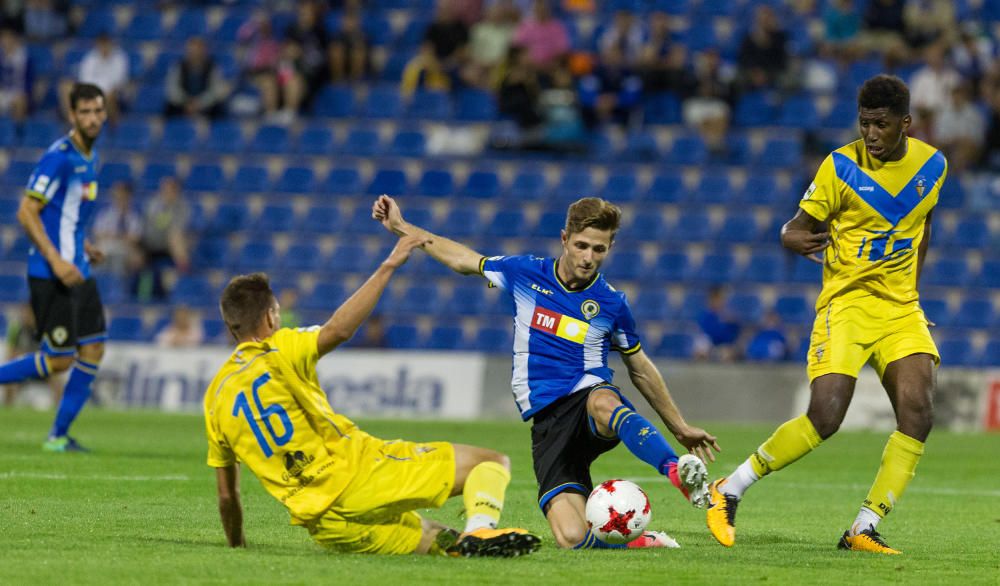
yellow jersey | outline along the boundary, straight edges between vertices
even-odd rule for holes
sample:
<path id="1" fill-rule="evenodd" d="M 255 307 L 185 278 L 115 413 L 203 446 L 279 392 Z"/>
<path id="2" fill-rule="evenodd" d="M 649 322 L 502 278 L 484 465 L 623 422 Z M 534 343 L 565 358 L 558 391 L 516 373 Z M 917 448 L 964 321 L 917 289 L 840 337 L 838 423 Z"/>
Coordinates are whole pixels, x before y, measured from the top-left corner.
<path id="1" fill-rule="evenodd" d="M 240 344 L 214 378 L 206 391 L 204 409 L 208 446 L 208 466 L 225 468 L 241 460 L 257 476 L 266 490 L 288 508 L 295 522 L 316 519 L 327 510 L 353 477 L 352 455 L 367 436 L 345 417 L 334 412 L 319 384 L 316 373 L 318 327 L 301 329 L 281 329 L 265 340 Z"/>
<path id="2" fill-rule="evenodd" d="M 828 224 L 832 242 L 824 255 L 823 287 L 816 304 L 818 312 L 836 297 L 856 297 L 873 296 L 903 305 L 916 302 L 918 298 L 916 283 L 917 251 L 924 234 L 925 219 L 936 204 L 947 172 L 947 160 L 937 149 L 917 139 L 908 138 L 907 154 L 898 161 L 883 162 L 870 156 L 861 139 L 836 150 L 825 159 L 799 205 L 809 215 Z"/>

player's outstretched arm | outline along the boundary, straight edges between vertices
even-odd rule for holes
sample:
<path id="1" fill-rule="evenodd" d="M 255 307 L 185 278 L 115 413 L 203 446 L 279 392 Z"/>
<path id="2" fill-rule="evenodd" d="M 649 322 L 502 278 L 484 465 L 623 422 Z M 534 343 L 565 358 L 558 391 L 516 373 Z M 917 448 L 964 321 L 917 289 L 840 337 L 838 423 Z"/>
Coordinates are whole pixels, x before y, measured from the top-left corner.
<path id="1" fill-rule="evenodd" d="M 830 235 L 821 222 L 800 208 L 793 218 L 783 225 L 781 232 L 781 242 L 784 247 L 817 262 L 822 262 L 817 255 L 830 245 Z"/>
<path id="2" fill-rule="evenodd" d="M 61 257 L 58 250 L 49 238 L 42 223 L 40 216 L 41 211 L 45 204 L 36 198 L 25 196 L 22 200 L 17 213 L 17 218 L 37 250 L 52 268 L 53 273 L 65 286 L 70 287 L 81 284 L 84 280 L 82 274 L 73 263 L 67 261 Z"/>
<path id="3" fill-rule="evenodd" d="M 713 450 L 720 451 L 715 437 L 701 428 L 691 426 L 684 419 L 671 396 L 662 375 L 642 349 L 631 354 L 621 354 L 629 373 L 630 379 L 678 441 L 690 451 L 705 461 L 715 461 Z"/>
<path id="4" fill-rule="evenodd" d="M 374 202 L 372 210 L 372 217 L 378 221 L 388 230 L 399 236 L 410 235 L 420 236 L 430 242 L 423 249 L 433 258 L 454 271 L 463 274 L 478 274 L 480 263 L 483 255 L 462 244 L 435 234 L 407 222 L 403 218 L 400 208 L 394 199 L 386 195 L 382 195 Z"/>
<path id="5" fill-rule="evenodd" d="M 229 547 L 245 547 L 246 543 L 243 528 L 243 516 L 239 488 L 239 464 L 233 464 L 226 467 L 216 469 L 217 477 L 218 503 L 220 516 Z"/>
<path id="6" fill-rule="evenodd" d="M 321 357 L 352 337 L 377 304 L 394 271 L 407 261 L 413 249 L 428 245 L 429 241 L 425 236 L 413 235 L 400 238 L 393 250 L 363 285 L 335 311 L 328 321 L 321 327 L 317 341 L 318 352 Z"/>

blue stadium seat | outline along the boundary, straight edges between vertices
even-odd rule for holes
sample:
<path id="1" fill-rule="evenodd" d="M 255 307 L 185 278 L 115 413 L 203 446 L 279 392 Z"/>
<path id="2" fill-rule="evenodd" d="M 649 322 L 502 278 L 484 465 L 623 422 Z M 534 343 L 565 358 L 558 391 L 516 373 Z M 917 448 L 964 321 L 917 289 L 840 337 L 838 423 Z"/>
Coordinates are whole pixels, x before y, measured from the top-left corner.
<path id="1" fill-rule="evenodd" d="M 326 267 L 337 272 L 358 273 L 368 273 L 375 266 L 375 260 L 362 244 L 355 242 L 341 242 L 333 252 Z M 369 223 L 377 225 L 374 221 L 369 220 Z"/>
<path id="2" fill-rule="evenodd" d="M 56 140 L 61 136 L 63 129 L 57 122 L 47 120 L 29 119 L 24 123 L 22 145 L 29 148 L 46 149 Z"/>
<path id="3" fill-rule="evenodd" d="M 764 169 L 755 169 L 754 173 L 748 176 L 738 200 L 746 204 L 772 207 L 788 203 L 792 201 L 787 190 L 780 187 L 777 177 Z"/>
<path id="4" fill-rule="evenodd" d="M 401 117 L 403 109 L 402 102 L 398 87 L 394 85 L 374 86 L 369 91 L 357 114 L 368 118 L 381 119 L 389 119 L 393 120 Z"/>
<path id="5" fill-rule="evenodd" d="M 814 320 L 813 309 L 812 305 L 803 295 L 784 295 L 777 298 L 773 308 L 783 324 L 804 326 L 812 324 Z"/>
<path id="6" fill-rule="evenodd" d="M 272 186 L 272 190 L 279 193 L 300 194 L 304 194 L 312 192 L 315 186 L 315 175 L 312 167 L 291 166 L 286 168 L 276 180 Z"/>
<path id="7" fill-rule="evenodd" d="M 684 184 L 683 177 L 680 172 L 672 171 L 663 171 L 656 175 L 653 179 L 645 195 L 644 199 L 651 202 L 668 203 L 676 203 L 680 201 L 684 193 Z"/>
<path id="8" fill-rule="evenodd" d="M 754 215 L 743 210 L 729 214 L 725 219 L 715 235 L 715 240 L 720 242 L 744 244 L 753 243 L 757 241 L 759 230 Z"/>
<path id="9" fill-rule="evenodd" d="M 955 314 L 951 325 L 959 327 L 970 328 L 988 328 L 993 327 L 996 320 L 996 316 L 992 302 L 988 297 L 980 297 L 967 297 L 962 300 Z"/>
<path id="10" fill-rule="evenodd" d="M 753 127 L 770 125 L 774 123 L 776 116 L 775 109 L 768 96 L 761 92 L 752 92 L 743 95 L 737 102 L 734 117 L 734 121 L 736 125 L 744 127 Z"/>
<path id="11" fill-rule="evenodd" d="M 952 325 L 954 320 L 946 299 L 937 297 L 933 297 L 926 295 L 921 295 L 919 303 L 927 319 L 934 323 L 937 327 L 948 327 Z"/>
<path id="12" fill-rule="evenodd" d="M 362 205 L 355 208 L 352 214 L 340 229 L 344 233 L 354 236 L 372 235 L 385 235 L 384 230 L 379 223 L 372 219 L 370 206 L 366 205 Z"/>
<path id="13" fill-rule="evenodd" d="M 258 128 L 256 133 L 247 146 L 248 151 L 256 153 L 275 154 L 284 154 L 290 152 L 290 140 L 289 131 L 286 127 L 275 125 L 263 125 Z"/>
<path id="14" fill-rule="evenodd" d="M 508 195 L 513 199 L 519 201 L 539 201 L 543 199 L 547 191 L 547 182 L 544 174 L 540 169 L 532 168 L 522 168 L 515 177 L 508 190 Z"/>
<path id="15" fill-rule="evenodd" d="M 225 234 L 244 230 L 247 226 L 249 219 L 249 213 L 245 203 L 227 202 L 220 204 L 209 224 L 210 231 L 219 234 Z"/>
<path id="16" fill-rule="evenodd" d="M 204 337 L 205 341 L 209 343 L 224 343 L 228 344 L 231 340 L 231 336 L 227 329 L 225 322 L 220 319 L 207 318 L 202 320 Z"/>
<path id="17" fill-rule="evenodd" d="M 707 211 L 703 209 L 688 209 L 681 212 L 672 228 L 665 233 L 669 241 L 688 243 L 689 242 L 705 242 L 709 241 L 713 233 L 711 218 Z"/>
<path id="18" fill-rule="evenodd" d="M 419 349 L 424 347 L 420 331 L 416 324 L 410 323 L 393 323 L 386 328 L 385 333 L 385 340 L 387 347 L 394 349 Z"/>
<path id="19" fill-rule="evenodd" d="M 433 327 L 426 342 L 428 348 L 440 350 L 462 350 L 466 349 L 466 345 L 462 328 L 458 326 L 437 325 Z"/>
<path id="20" fill-rule="evenodd" d="M 223 170 L 221 165 L 217 163 L 201 163 L 192 166 L 188 175 L 185 180 L 184 185 L 185 190 L 199 192 L 217 192 L 221 190 L 225 180 Z"/>
<path id="21" fill-rule="evenodd" d="M 625 145 L 618 157 L 622 162 L 633 162 L 637 163 L 646 162 L 653 162 L 659 160 L 661 155 L 658 143 L 652 133 L 641 131 L 634 131 L 627 134 Z"/>
<path id="22" fill-rule="evenodd" d="M 569 203 L 584 197 L 594 196 L 596 192 L 592 177 L 589 169 L 584 167 L 574 167 L 564 166 L 560 179 L 550 192 L 549 202 L 556 202 Z"/>
<path id="23" fill-rule="evenodd" d="M 758 283 L 783 283 L 786 279 L 788 259 L 786 254 L 778 250 L 769 250 L 763 251 L 755 251 L 750 257 L 741 277 L 742 281 Z"/>
<path id="24" fill-rule="evenodd" d="M 131 292 L 131 279 L 108 273 L 93 271 L 92 275 L 95 280 L 99 290 L 102 302 L 107 307 L 127 303 Z M 217 299 L 212 299 L 213 304 L 217 303 Z"/>
<path id="25" fill-rule="evenodd" d="M 0 274 L 0 302 L 23 302 L 27 301 L 29 297 L 27 281 L 22 274 L 6 274 Z"/>
<path id="26" fill-rule="evenodd" d="M 707 146 L 702 138 L 694 133 L 690 135 L 683 135 L 674 139 L 668 159 L 671 164 L 686 165 L 703 165 L 708 159 L 708 151 Z"/>
<path id="27" fill-rule="evenodd" d="M 758 323 L 763 315 L 764 309 L 763 304 L 759 296 L 754 293 L 735 293 L 728 299 L 727 306 L 728 311 L 741 322 L 745 324 L 754 324 Z"/>
<path id="28" fill-rule="evenodd" d="M 497 107 L 495 99 L 491 93 L 480 90 L 466 89 L 458 92 L 456 100 L 455 113 L 455 118 L 460 121 L 471 122 L 488 122 L 497 119 Z"/>
<path id="29" fill-rule="evenodd" d="M 74 33 L 77 38 L 89 39 L 93 39 L 103 34 L 112 34 L 116 32 L 116 23 L 113 9 L 108 6 L 90 6 L 86 12 L 83 21 Z"/>
<path id="30" fill-rule="evenodd" d="M 480 170 L 473 170 L 468 176 L 465 184 L 460 193 L 461 196 L 482 199 L 490 199 L 498 196 L 501 189 L 500 181 L 498 176 L 494 171 L 478 169 Z"/>
<path id="31" fill-rule="evenodd" d="M 644 116 L 645 122 L 649 124 L 666 125 L 680 124 L 681 120 L 681 103 L 679 98 L 675 94 L 668 92 L 655 93 L 644 96 Z"/>
<path id="32" fill-rule="evenodd" d="M 293 206 L 289 203 L 270 203 L 265 205 L 252 228 L 255 233 L 267 234 L 277 232 L 291 232 L 294 226 L 296 218 Z"/>
<path id="33" fill-rule="evenodd" d="M 695 280 L 705 282 L 712 284 L 722 284 L 730 282 L 734 280 L 738 269 L 736 259 L 733 254 L 726 252 L 718 252 L 705 255 L 700 266 L 691 272 L 691 277 Z"/>
<path id="34" fill-rule="evenodd" d="M 166 106 L 165 88 L 162 83 L 152 82 L 148 84 L 141 84 L 137 89 L 135 98 L 130 103 L 131 113 L 135 114 L 152 115 L 162 115 Z"/>
<path id="35" fill-rule="evenodd" d="M 267 271 L 275 266 L 275 259 L 276 255 L 274 246 L 270 239 L 268 238 L 262 240 L 256 239 L 248 242 L 242 247 L 237 255 L 236 262 L 234 266 L 235 270 L 242 273 L 258 271 Z"/>
<path id="36" fill-rule="evenodd" d="M 121 36 L 126 40 L 131 41 L 155 41 L 159 40 L 164 36 L 161 16 L 161 12 L 157 10 L 139 10 L 121 32 Z"/>
<path id="37" fill-rule="evenodd" d="M 921 278 L 921 284 L 937 285 L 944 286 L 962 286 L 966 285 L 969 279 L 969 272 L 967 263 L 965 257 L 954 257 L 952 258 L 942 258 L 933 263 L 929 263 L 925 266 Z"/>
<path id="38" fill-rule="evenodd" d="M 324 205 L 313 205 L 301 220 L 295 231 L 313 235 L 330 234 L 336 233 L 340 225 L 340 213 L 337 207 Z"/>
<path id="39" fill-rule="evenodd" d="M 523 211 L 519 209 L 502 209 L 497 212 L 486 226 L 485 231 L 487 236 L 499 238 L 514 238 L 522 236 L 529 229 L 526 218 Z"/>
<path id="40" fill-rule="evenodd" d="M 209 133 L 207 138 L 198 146 L 199 150 L 215 154 L 233 154 L 244 150 L 244 137 L 239 123 L 232 120 L 220 120 L 212 122 L 209 128 Z"/>
<path id="41" fill-rule="evenodd" d="M 7 147 L 14 147 L 17 141 L 17 127 L 12 119 L 8 117 L 0 118 L 0 146 Z"/>
<path id="42" fill-rule="evenodd" d="M 229 257 L 229 241 L 224 237 L 214 236 L 200 239 L 194 249 L 192 257 L 194 268 L 215 269 L 220 268 L 224 265 L 224 261 Z"/>
<path id="43" fill-rule="evenodd" d="M 613 252 L 609 261 L 602 266 L 602 271 L 608 279 L 614 282 L 625 280 L 641 280 L 646 274 L 648 269 L 641 253 L 638 249 L 618 249 Z"/>
<path id="44" fill-rule="evenodd" d="M 183 10 L 178 17 L 175 24 L 166 36 L 166 39 L 177 41 L 182 41 L 195 36 L 205 36 L 208 29 L 205 11 L 203 8 L 195 8 L 191 7 Z"/>
<path id="45" fill-rule="evenodd" d="M 329 311 L 334 309 L 346 296 L 345 288 L 341 280 L 336 279 L 318 281 L 312 290 L 300 298 L 299 305 L 302 309 L 307 310 Z"/>
<path id="46" fill-rule="evenodd" d="M 28 44 L 27 48 L 29 63 L 31 67 L 31 73 L 38 77 L 46 77 L 53 74 L 55 70 L 55 61 L 52 48 L 48 43 L 44 44 Z"/>
<path id="47" fill-rule="evenodd" d="M 798 94 L 784 99 L 778 108 L 779 112 L 777 120 L 777 125 L 788 128 L 810 130 L 814 130 L 819 126 L 820 120 L 815 106 L 814 99 L 810 94 Z"/>
<path id="48" fill-rule="evenodd" d="M 857 119 L 858 111 L 855 99 L 842 98 L 835 102 L 830 111 L 824 116 L 820 122 L 820 126 L 825 129 L 832 129 L 839 130 L 851 128 L 857 123 Z"/>
<path id="49" fill-rule="evenodd" d="M 389 154 L 393 156 L 408 157 L 416 158 L 424 156 L 426 149 L 426 138 L 423 132 L 419 131 L 404 131 L 396 133 L 390 145 Z"/>
<path id="50" fill-rule="evenodd" d="M 407 65 L 412 57 L 412 54 L 404 51 L 397 51 L 390 54 L 384 63 L 380 72 L 378 79 L 383 82 L 401 83 L 402 75 Z"/>
<path id="51" fill-rule="evenodd" d="M 296 141 L 295 152 L 300 154 L 324 156 L 330 156 L 334 151 L 334 140 L 332 132 L 328 128 L 321 126 L 310 126 L 301 132 Z"/>
<path id="52" fill-rule="evenodd" d="M 486 288 L 485 283 L 465 283 L 464 282 L 455 285 L 451 295 L 445 303 L 449 311 L 461 316 L 466 316 L 479 315 L 486 304 L 484 292 Z"/>
<path id="53" fill-rule="evenodd" d="M 555 238 L 559 236 L 561 230 L 565 227 L 566 213 L 565 208 L 556 210 L 549 210 L 542 212 L 535 226 L 528 232 L 532 237 L 545 238 Z"/>
<path id="54" fill-rule="evenodd" d="M 672 311 L 670 297 L 666 290 L 659 286 L 641 288 L 637 296 L 628 300 L 635 318 L 642 324 L 652 321 L 666 321 L 671 315 Z"/>
<path id="55" fill-rule="evenodd" d="M 942 364 L 950 366 L 971 367 L 976 366 L 980 363 L 980 359 L 976 354 L 972 341 L 966 337 L 950 337 L 935 341 L 939 352 Z"/>
<path id="56" fill-rule="evenodd" d="M 239 29 L 247 20 L 248 16 L 245 12 L 236 10 L 230 10 L 223 18 L 216 29 L 211 34 L 212 40 L 227 45 L 237 42 L 237 34 Z"/>
<path id="57" fill-rule="evenodd" d="M 268 172 L 265 167 L 257 165 L 243 165 L 237 169 L 230 183 L 229 190 L 237 194 L 262 193 L 268 190 Z"/>
<path id="58" fill-rule="evenodd" d="M 11 160 L 4 173 L 3 179 L 5 184 L 12 186 L 22 187 L 26 185 L 37 164 L 38 160 Z"/>
<path id="59" fill-rule="evenodd" d="M 656 355 L 677 359 L 687 360 L 692 358 L 694 354 L 694 337 L 689 334 L 683 333 L 667 333 L 662 336 L 656 349 Z"/>
<path id="60" fill-rule="evenodd" d="M 331 169 L 326 178 L 318 188 L 318 191 L 324 194 L 343 195 L 358 195 L 363 193 L 364 189 L 360 173 L 356 167 L 336 167 Z"/>
<path id="61" fill-rule="evenodd" d="M 693 321 L 697 320 L 707 307 L 706 303 L 708 296 L 705 290 L 699 289 L 689 289 L 684 294 L 681 304 L 676 310 L 676 318 L 685 321 Z"/>
<path id="62" fill-rule="evenodd" d="M 669 283 L 675 283 L 680 284 L 684 282 L 690 271 L 690 264 L 688 256 L 682 252 L 667 252 L 659 255 L 655 259 L 652 271 L 652 275 L 655 279 Z"/>
<path id="63" fill-rule="evenodd" d="M 312 240 L 308 240 L 303 242 L 297 242 L 290 245 L 277 264 L 284 269 L 298 272 L 312 272 L 321 270 L 322 266 L 326 260 L 319 245 Z"/>
<path id="64" fill-rule="evenodd" d="M 362 20 L 362 28 L 369 43 L 376 46 L 380 46 L 387 45 L 393 42 L 394 38 L 393 28 L 387 15 L 380 12 L 370 12 L 366 11 L 363 15 Z"/>
<path id="65" fill-rule="evenodd" d="M 774 168 L 794 168 L 801 164 L 802 156 L 802 145 L 801 140 L 784 138 L 775 138 L 767 141 L 761 151 L 755 158 L 755 163 L 762 166 Z"/>
<path id="66" fill-rule="evenodd" d="M 633 202 L 639 198 L 639 189 L 638 180 L 635 173 L 631 170 L 620 170 L 609 175 L 601 191 L 603 197 L 615 202 L 622 203 Z"/>
<path id="67" fill-rule="evenodd" d="M 804 257 L 800 256 L 796 256 L 794 260 L 790 277 L 793 282 L 797 283 L 820 284 L 822 280 L 823 266 Z"/>
<path id="68" fill-rule="evenodd" d="M 141 152 L 149 150 L 152 142 L 149 124 L 144 120 L 127 120 L 123 121 L 116 127 L 111 135 L 111 144 L 112 148 L 137 152 Z"/>
<path id="69" fill-rule="evenodd" d="M 404 195 L 409 192 L 407 180 L 405 172 L 400 169 L 378 169 L 375 174 L 366 191 L 370 195 L 375 195 L 388 194 L 393 196 Z"/>
<path id="70" fill-rule="evenodd" d="M 317 116 L 324 117 L 345 118 L 351 115 L 355 108 L 353 89 L 349 86 L 333 85 L 325 85 L 318 91 L 313 103 L 313 113 Z"/>
<path id="71" fill-rule="evenodd" d="M 139 190 L 145 192 L 153 192 L 157 190 L 162 180 L 168 177 L 177 177 L 177 171 L 176 166 L 172 163 L 149 163 L 144 169 L 139 182 Z"/>
<path id="72" fill-rule="evenodd" d="M 702 175 L 698 185 L 693 191 L 688 193 L 687 201 L 698 205 L 727 204 L 733 202 L 736 198 L 728 173 L 723 170 L 706 170 Z"/>
<path id="73" fill-rule="evenodd" d="M 142 319 L 138 317 L 123 316 L 111 318 L 107 330 L 108 338 L 113 341 L 134 342 L 146 341 L 149 337 L 145 333 Z"/>
<path id="74" fill-rule="evenodd" d="M 415 194 L 430 197 L 451 197 L 454 193 L 454 180 L 451 172 L 446 169 L 426 169 L 419 180 L 415 189 Z"/>
<path id="75" fill-rule="evenodd" d="M 163 133 L 160 141 L 159 148 L 167 151 L 181 153 L 191 153 L 197 140 L 197 128 L 193 120 L 185 118 L 171 118 L 164 124 Z"/>
<path id="76" fill-rule="evenodd" d="M 128 163 L 114 162 L 102 163 L 98 176 L 98 184 L 104 189 L 113 185 L 118 182 L 124 181 L 128 182 L 132 180 L 132 172 L 131 167 Z"/>
<path id="77" fill-rule="evenodd" d="M 988 340 L 981 356 L 980 366 L 987 367 L 1000 367 L 1000 338 L 993 338 Z"/>
<path id="78" fill-rule="evenodd" d="M 16 225 L 18 222 L 17 217 L 17 213 L 20 206 L 20 201 L 16 199 L 9 199 L 5 198 L 0 200 L 0 225 Z"/>
<path id="79" fill-rule="evenodd" d="M 415 54 L 419 46 L 424 40 L 427 30 L 431 23 L 427 18 L 427 15 L 417 13 L 413 15 L 405 27 L 399 39 L 398 44 L 406 49 L 405 53 L 410 54 Z"/>
<path id="80" fill-rule="evenodd" d="M 991 243 L 992 237 L 988 221 L 985 217 L 969 217 L 958 222 L 948 241 L 950 245 L 962 248 L 983 250 L 988 248 Z"/>
<path id="81" fill-rule="evenodd" d="M 376 130 L 356 128 L 349 131 L 344 142 L 338 149 L 341 154 L 357 156 L 358 157 L 372 157 L 381 153 L 381 140 Z"/>
<path id="82" fill-rule="evenodd" d="M 443 311 L 439 289 L 434 280 L 416 283 L 406 287 L 395 287 L 386 311 L 393 313 L 432 315 Z"/>
<path id="83" fill-rule="evenodd" d="M 479 214 L 479 208 L 472 206 L 455 206 L 449 212 L 443 220 L 437 226 L 435 232 L 461 238 L 465 238 L 473 236 L 477 236 L 483 232 L 484 227 Z"/>
<path id="84" fill-rule="evenodd" d="M 171 303 L 181 304 L 199 308 L 206 307 L 214 307 L 217 303 L 218 293 L 211 285 L 206 276 L 193 274 L 186 274 L 179 277 L 170 294 Z"/>
<path id="85" fill-rule="evenodd" d="M 629 241 L 654 241 L 663 238 L 666 229 L 664 220 L 660 213 L 651 209 L 644 213 L 633 214 L 631 222 L 616 239 L 625 239 Z"/>
<path id="86" fill-rule="evenodd" d="M 959 209 L 963 207 L 965 200 L 965 192 L 963 183 L 961 177 L 956 177 L 946 180 L 939 194 L 938 208 L 947 209 Z"/>
<path id="87" fill-rule="evenodd" d="M 977 286 L 991 288 L 1000 288 L 1000 260 L 994 259 L 989 259 L 983 261 L 979 276 L 976 281 Z"/>
<path id="88" fill-rule="evenodd" d="M 406 115 L 408 118 L 421 120 L 447 120 L 451 118 L 451 102 L 448 93 L 439 91 L 417 91 L 411 98 L 406 106 Z"/>
<path id="89" fill-rule="evenodd" d="M 513 335 L 510 328 L 483 326 L 477 328 L 476 337 L 474 344 L 475 349 L 482 352 L 497 354 L 511 354 L 513 343 Z"/>

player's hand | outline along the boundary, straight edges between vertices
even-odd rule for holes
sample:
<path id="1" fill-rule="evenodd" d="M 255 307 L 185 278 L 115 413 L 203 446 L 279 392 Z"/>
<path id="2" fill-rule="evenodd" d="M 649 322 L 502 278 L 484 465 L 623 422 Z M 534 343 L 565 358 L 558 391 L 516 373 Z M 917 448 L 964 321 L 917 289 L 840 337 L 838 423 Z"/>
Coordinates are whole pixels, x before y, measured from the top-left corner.
<path id="1" fill-rule="evenodd" d="M 432 241 L 430 239 L 412 235 L 400 238 L 394 248 L 386 259 L 382 264 L 394 268 L 398 268 L 407 262 L 413 249 L 424 246 Z"/>
<path id="2" fill-rule="evenodd" d="M 57 258 L 54 262 L 50 263 L 54 274 L 66 287 L 73 287 L 81 284 L 85 281 L 81 272 L 75 265 L 61 258 Z"/>
<path id="3" fill-rule="evenodd" d="M 675 433 L 677 440 L 691 452 L 706 462 L 715 462 L 715 457 L 712 449 L 717 452 L 721 450 L 716 441 L 716 437 L 702 429 L 697 427 L 688 426 Z"/>
<path id="4" fill-rule="evenodd" d="M 106 256 L 102 250 L 92 245 L 88 242 L 84 243 L 85 252 L 92 264 L 99 265 L 104 261 Z"/>
<path id="5" fill-rule="evenodd" d="M 383 194 L 374 202 L 372 210 L 372 217 L 383 225 L 389 231 L 395 233 L 404 223 L 401 211 L 398 205 L 393 198 Z"/>
<path id="6" fill-rule="evenodd" d="M 815 233 L 805 230 L 796 230 L 788 229 L 783 235 L 783 245 L 787 248 L 816 262 L 823 262 L 817 255 L 830 246 L 831 242 L 829 232 L 823 232 Z"/>

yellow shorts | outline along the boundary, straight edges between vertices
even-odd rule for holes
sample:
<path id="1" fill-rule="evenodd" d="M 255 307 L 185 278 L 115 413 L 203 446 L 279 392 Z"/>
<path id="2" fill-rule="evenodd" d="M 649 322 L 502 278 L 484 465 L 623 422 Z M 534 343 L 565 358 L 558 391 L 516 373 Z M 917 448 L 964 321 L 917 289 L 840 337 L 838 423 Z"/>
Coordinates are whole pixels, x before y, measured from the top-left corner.
<path id="1" fill-rule="evenodd" d="M 888 364 L 912 354 L 923 353 L 933 355 L 936 364 L 941 360 L 928 328 L 928 321 L 917 303 L 903 306 L 870 296 L 850 299 L 835 299 L 817 314 L 812 331 L 807 362 L 807 370 L 810 381 L 825 374 L 836 373 L 857 377 L 865 363 L 871 364 L 881 379 Z"/>
<path id="2" fill-rule="evenodd" d="M 356 453 L 356 475 L 326 513 L 315 521 L 306 525 L 313 539 L 324 546 L 341 552 L 392 554 L 410 554 L 418 547 L 422 534 L 422 521 L 415 509 L 441 507 L 450 495 L 454 484 L 456 463 L 453 445 L 446 442 L 417 443 L 400 440 L 387 441 L 368 436 L 364 447 Z"/>

